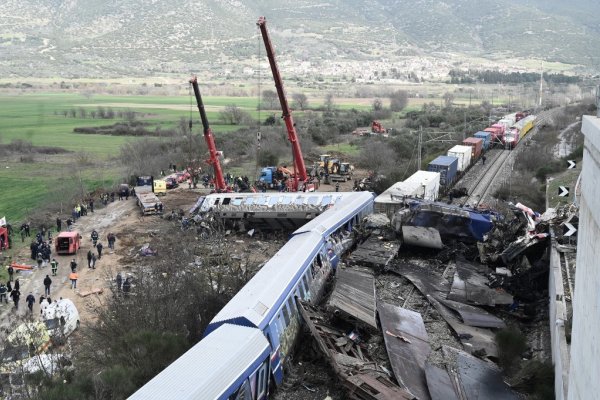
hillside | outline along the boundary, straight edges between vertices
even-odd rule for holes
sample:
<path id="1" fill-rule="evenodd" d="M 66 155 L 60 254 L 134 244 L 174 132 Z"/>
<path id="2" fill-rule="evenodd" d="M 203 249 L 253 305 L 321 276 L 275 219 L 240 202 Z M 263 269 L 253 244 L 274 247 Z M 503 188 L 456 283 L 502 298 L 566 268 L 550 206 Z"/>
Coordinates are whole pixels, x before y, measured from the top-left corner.
<path id="1" fill-rule="evenodd" d="M 215 75 L 241 75 L 245 65 L 255 69 L 260 45 L 254 21 L 261 15 L 267 16 L 271 33 L 283 60 L 293 63 L 310 62 L 309 69 L 340 62 L 340 75 L 353 73 L 345 63 L 372 61 L 395 61 L 414 56 L 444 58 L 453 62 L 465 56 L 502 61 L 509 58 L 537 59 L 598 67 L 599 61 L 590 56 L 600 47 L 600 27 L 594 19 L 600 12 L 600 3 L 593 0 L 577 0 L 566 3 L 540 0 L 412 0 L 332 0 L 323 2 L 278 0 L 256 1 L 218 0 L 201 2 L 189 0 L 109 0 L 102 2 L 94 0 L 4 0 L 0 5 L 0 70 L 3 77 L 87 77 L 142 76 L 163 73 L 197 71 Z"/>

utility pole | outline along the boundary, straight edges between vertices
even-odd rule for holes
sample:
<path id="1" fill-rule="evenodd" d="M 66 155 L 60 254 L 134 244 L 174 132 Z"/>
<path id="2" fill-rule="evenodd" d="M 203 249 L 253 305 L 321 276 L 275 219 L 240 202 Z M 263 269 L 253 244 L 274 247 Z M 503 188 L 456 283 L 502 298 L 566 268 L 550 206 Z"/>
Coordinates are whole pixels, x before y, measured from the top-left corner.
<path id="1" fill-rule="evenodd" d="M 463 142 L 466 138 L 467 127 L 466 116 L 466 111 L 465 109 L 464 116 L 464 123 L 463 138 Z"/>
<path id="2" fill-rule="evenodd" d="M 543 87 L 543 62 L 542 60 L 541 65 L 540 80 L 539 99 L 539 106 L 541 109 L 542 105 Z"/>
<path id="3" fill-rule="evenodd" d="M 600 84 L 596 89 L 596 101 L 597 113 L 597 117 L 600 118 Z"/>
<path id="4" fill-rule="evenodd" d="M 418 165 L 417 167 L 419 171 L 421 169 L 422 157 L 422 126 L 419 127 L 418 146 Z"/>

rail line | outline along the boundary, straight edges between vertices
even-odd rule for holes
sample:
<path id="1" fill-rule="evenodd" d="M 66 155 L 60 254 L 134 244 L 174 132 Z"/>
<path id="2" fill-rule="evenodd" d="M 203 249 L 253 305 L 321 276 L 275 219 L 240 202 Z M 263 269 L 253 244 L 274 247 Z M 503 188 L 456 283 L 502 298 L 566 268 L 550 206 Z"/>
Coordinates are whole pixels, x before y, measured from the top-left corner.
<path id="1" fill-rule="evenodd" d="M 463 203 L 463 205 L 477 206 L 488 193 L 497 174 L 503 166 L 508 158 L 511 152 L 510 150 L 503 150 L 498 153 L 488 168 L 475 182 L 468 190 L 469 195 Z"/>

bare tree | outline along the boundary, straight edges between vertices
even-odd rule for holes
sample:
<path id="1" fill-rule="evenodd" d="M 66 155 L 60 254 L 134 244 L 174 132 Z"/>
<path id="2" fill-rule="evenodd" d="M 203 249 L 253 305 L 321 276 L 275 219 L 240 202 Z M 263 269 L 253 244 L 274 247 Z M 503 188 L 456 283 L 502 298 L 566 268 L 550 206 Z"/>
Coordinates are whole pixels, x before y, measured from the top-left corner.
<path id="1" fill-rule="evenodd" d="M 294 93 L 292 96 L 294 107 L 295 108 L 301 110 L 305 110 L 303 109 L 308 108 L 309 104 L 307 96 L 303 93 Z"/>
<path id="2" fill-rule="evenodd" d="M 221 120 L 226 124 L 235 125 L 239 125 L 250 120 L 251 118 L 249 114 L 233 104 L 225 107 L 224 110 L 220 111 L 219 115 Z"/>
<path id="3" fill-rule="evenodd" d="M 273 110 L 271 109 L 276 109 L 277 107 L 278 96 L 276 92 L 272 90 L 264 90 L 262 94 L 263 101 L 266 103 L 266 107 L 261 107 Z"/>
<path id="4" fill-rule="evenodd" d="M 379 111 L 383 110 L 383 103 L 381 99 L 379 98 L 375 98 L 372 104 L 373 111 Z"/>
<path id="5" fill-rule="evenodd" d="M 403 90 L 399 90 L 394 92 L 390 96 L 390 110 L 395 112 L 403 110 L 407 106 L 408 102 L 408 93 Z"/>

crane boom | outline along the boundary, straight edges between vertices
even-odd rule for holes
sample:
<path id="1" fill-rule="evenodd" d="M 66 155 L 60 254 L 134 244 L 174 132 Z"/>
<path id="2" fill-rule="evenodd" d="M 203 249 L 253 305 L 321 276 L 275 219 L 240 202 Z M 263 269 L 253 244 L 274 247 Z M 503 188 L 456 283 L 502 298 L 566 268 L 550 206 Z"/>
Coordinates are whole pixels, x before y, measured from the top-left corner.
<path id="1" fill-rule="evenodd" d="M 284 89 L 282 80 L 275 58 L 274 50 L 267 30 L 265 17 L 260 17 L 257 23 L 260 29 L 263 40 L 265 45 L 268 58 L 272 72 L 282 111 L 282 116 L 284 120 L 288 134 L 288 138 L 292 146 L 295 172 L 294 190 L 298 190 L 299 185 L 298 181 L 306 183 L 308 178 L 304 161 L 298 137 L 295 126 L 287 100 Z"/>
<path id="2" fill-rule="evenodd" d="M 209 152 L 209 158 L 208 162 L 213 166 L 215 175 L 215 187 L 217 191 L 226 191 L 227 187 L 224 180 L 223 174 L 219 160 L 214 139 L 206 114 L 205 109 L 199 89 L 196 75 L 190 81 L 194 91 L 203 127 L 204 136 Z"/>

